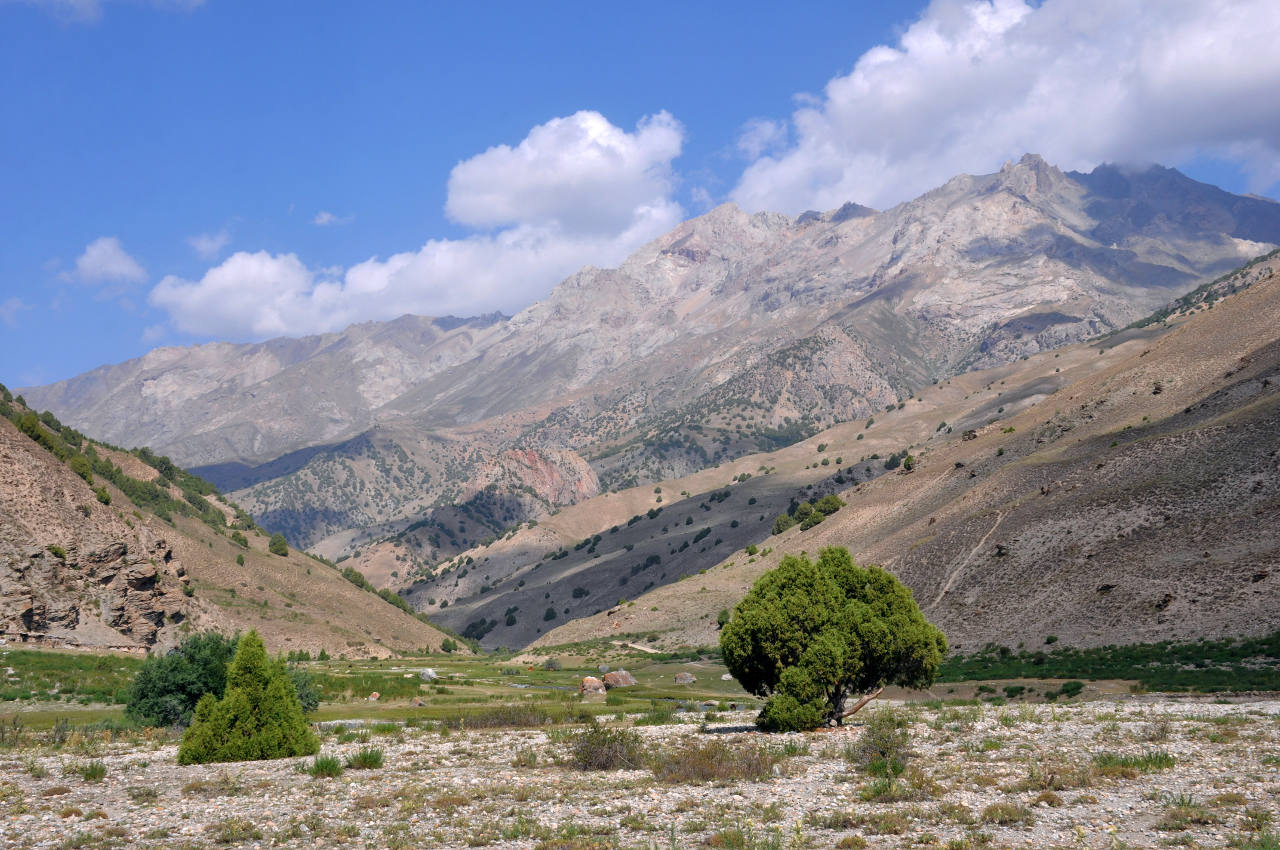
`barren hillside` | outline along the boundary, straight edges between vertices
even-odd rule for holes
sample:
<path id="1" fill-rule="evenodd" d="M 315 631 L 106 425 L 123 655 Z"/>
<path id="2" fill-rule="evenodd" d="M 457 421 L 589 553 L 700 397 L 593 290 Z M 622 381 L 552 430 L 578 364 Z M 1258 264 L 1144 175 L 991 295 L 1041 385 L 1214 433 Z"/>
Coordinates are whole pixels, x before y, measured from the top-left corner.
<path id="1" fill-rule="evenodd" d="M 895 442 L 917 444 L 914 470 L 894 472 L 840 491 L 849 505 L 810 530 L 791 529 L 764 542 L 770 554 L 754 558 L 735 550 L 706 572 L 644 594 L 630 604 L 561 626 L 536 641 L 541 646 L 609 635 L 656 634 L 658 645 L 714 643 L 716 612 L 735 605 L 755 578 L 787 552 L 847 545 L 859 561 L 884 564 L 911 586 L 927 615 L 945 629 L 955 649 L 976 649 L 989 642 L 1035 648 L 1051 640 L 1070 645 L 1093 645 L 1185 637 L 1258 635 L 1280 628 L 1280 281 L 1275 260 L 1253 273 L 1255 285 L 1216 303 L 1201 303 L 1167 328 L 1154 326 L 1023 362 L 1019 375 L 991 374 L 980 387 L 966 387 L 988 402 L 986 408 L 925 443 L 908 427 Z M 850 455 L 848 425 L 814 438 Z M 953 422 L 943 404 L 916 417 Z M 1100 367 L 1055 365 L 1077 363 L 1082 354 Z M 1020 408 L 1006 401 L 1011 396 L 1031 402 Z M 951 380 L 953 386 L 979 373 Z"/>
<path id="2" fill-rule="evenodd" d="M 229 633 L 255 627 L 274 651 L 301 650 L 351 656 L 386 655 L 395 651 L 439 647 L 443 634 L 348 581 L 336 570 L 295 550 L 283 557 L 267 552 L 267 538 L 255 529 L 243 528 L 244 547 L 235 542 L 225 528 L 174 512 L 166 523 L 155 509 L 140 508 L 113 482 L 89 472 L 84 478 L 4 418 L 0 418 L 0 627 L 10 639 L 73 646 L 144 649 L 172 645 L 188 630 L 212 628 Z M 101 456 L 135 476 L 163 481 L 158 471 L 129 454 L 97 446 Z M 236 517 L 234 509 L 214 494 L 207 499 L 222 516 Z M 54 431 L 42 423 L 40 433 L 51 436 Z"/>

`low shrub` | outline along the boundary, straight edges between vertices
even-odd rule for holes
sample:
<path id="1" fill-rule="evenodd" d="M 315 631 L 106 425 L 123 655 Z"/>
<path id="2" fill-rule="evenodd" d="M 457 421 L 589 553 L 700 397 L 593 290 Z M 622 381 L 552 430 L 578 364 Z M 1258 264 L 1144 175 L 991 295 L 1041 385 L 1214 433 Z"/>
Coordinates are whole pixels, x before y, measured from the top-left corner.
<path id="1" fill-rule="evenodd" d="M 1094 770 L 1101 776 L 1116 778 L 1136 778 L 1138 775 L 1172 768 L 1176 762 L 1175 757 L 1165 750 L 1152 750 L 1139 755 L 1124 755 L 1108 752 L 1099 753 L 1093 757 Z"/>
<path id="2" fill-rule="evenodd" d="M 105 777 L 107 773 L 107 768 L 104 762 L 100 760 L 95 760 L 79 765 L 75 768 L 75 772 L 79 774 L 84 781 L 89 782 L 101 782 Z"/>
<path id="3" fill-rule="evenodd" d="M 603 770 L 634 769 L 642 766 L 642 742 L 640 736 L 633 731 L 593 725 L 570 738 L 570 759 L 575 766 L 584 770 Z"/>
<path id="4" fill-rule="evenodd" d="M 907 720 L 892 708 L 886 706 L 875 711 L 868 720 L 858 741 L 846 752 L 847 756 L 869 774 L 884 777 L 900 776 L 905 770 L 910 755 L 909 748 L 910 738 Z"/>
<path id="5" fill-rule="evenodd" d="M 335 755 L 317 755 L 307 769 L 307 773 L 314 778 L 335 778 L 343 774 L 343 765 Z"/>
<path id="6" fill-rule="evenodd" d="M 357 770 L 368 769 L 380 769 L 383 765 L 383 752 L 381 748 L 365 747 L 346 759 L 346 767 Z"/>
<path id="7" fill-rule="evenodd" d="M 1012 802 L 1002 801 L 991 804 L 984 809 L 981 816 L 982 822 L 1000 825 L 1030 824 L 1034 823 L 1034 816 L 1026 806 Z"/>
<path id="8" fill-rule="evenodd" d="M 717 781 L 762 781 L 770 778 L 782 757 L 779 753 L 757 744 L 732 745 L 725 741 L 714 740 L 705 742 L 689 741 L 681 746 L 660 750 L 652 756 L 651 765 L 655 777 L 661 781 L 671 783 L 693 783 Z"/>

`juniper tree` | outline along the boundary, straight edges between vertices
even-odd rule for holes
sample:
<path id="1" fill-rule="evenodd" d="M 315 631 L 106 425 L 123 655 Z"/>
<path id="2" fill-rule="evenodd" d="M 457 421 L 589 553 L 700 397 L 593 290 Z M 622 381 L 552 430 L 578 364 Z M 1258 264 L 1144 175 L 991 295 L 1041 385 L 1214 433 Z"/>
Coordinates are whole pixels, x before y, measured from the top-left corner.
<path id="1" fill-rule="evenodd" d="M 227 673 L 225 694 L 220 700 L 207 693 L 196 706 L 194 720 L 184 735 L 177 755 L 180 764 L 270 759 L 313 754 L 319 750 L 319 741 L 306 723 L 297 693 L 283 663 L 269 659 L 261 638 L 254 630 L 241 637 Z"/>
<path id="2" fill-rule="evenodd" d="M 924 618 L 909 589 L 881 567 L 857 567 L 846 548 L 823 548 L 815 564 L 803 555 L 786 555 L 777 567 L 760 577 L 721 631 L 720 644 L 727 668 L 748 692 L 767 699 L 756 723 L 770 731 L 800 730 L 841 723 L 849 696 L 868 693 L 889 684 L 922 689 L 932 683 L 947 647 L 944 634 Z"/>

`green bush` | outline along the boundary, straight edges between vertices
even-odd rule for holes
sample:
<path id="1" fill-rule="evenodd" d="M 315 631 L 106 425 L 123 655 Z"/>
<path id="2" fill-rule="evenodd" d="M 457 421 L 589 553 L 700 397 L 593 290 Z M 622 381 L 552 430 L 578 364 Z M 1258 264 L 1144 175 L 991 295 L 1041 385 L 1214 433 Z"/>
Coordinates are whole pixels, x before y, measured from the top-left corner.
<path id="1" fill-rule="evenodd" d="M 797 520 L 789 514 L 781 514 L 775 520 L 772 529 L 774 535 L 780 534 L 784 532 L 797 524 Z"/>
<path id="2" fill-rule="evenodd" d="M 280 556 L 287 556 L 289 552 L 288 544 L 284 536 L 280 533 L 276 533 L 271 536 L 268 546 L 268 550 L 273 554 Z"/>
<path id="3" fill-rule="evenodd" d="M 818 500 L 814 505 L 814 509 L 825 515 L 829 515 L 837 511 L 846 504 L 837 494 L 830 494 Z"/>
<path id="4" fill-rule="evenodd" d="M 319 750 L 319 740 L 306 724 L 298 697 L 282 662 L 273 662 L 268 658 L 261 638 L 254 630 L 240 638 L 233 660 L 227 671 L 225 694 L 220 700 L 207 693 L 197 704 L 193 722 L 184 735 L 178 754 L 179 764 L 269 759 L 314 754 Z"/>
<path id="5" fill-rule="evenodd" d="M 903 775 L 909 755 L 909 734 L 907 721 L 891 708 L 886 706 L 874 712 L 864 727 L 862 735 L 853 749 L 854 758 L 865 771 L 871 775 L 889 778 Z"/>
<path id="6" fill-rule="evenodd" d="M 308 671 L 293 666 L 288 672 L 300 705 L 305 714 L 310 714 L 318 709 L 321 698 L 321 692 L 315 675 Z"/>
<path id="7" fill-rule="evenodd" d="M 845 548 L 823 548 L 815 564 L 803 556 L 787 555 L 775 569 L 764 574 L 734 610 L 731 620 L 721 632 L 720 645 L 727 669 L 748 692 L 767 699 L 757 723 L 767 730 L 782 731 L 814 728 L 822 723 L 841 723 L 847 697 L 891 684 L 915 688 L 927 687 L 935 677 L 947 645 L 944 635 L 925 619 L 910 592 L 893 575 L 877 567 L 857 567 Z"/>
<path id="8" fill-rule="evenodd" d="M 227 664 L 235 650 L 236 640 L 213 632 L 189 635 L 180 646 L 165 655 L 147 657 L 129 688 L 126 701 L 126 715 L 129 719 L 151 726 L 190 725 L 198 700 L 206 694 L 221 697 L 225 689 Z"/>
<path id="9" fill-rule="evenodd" d="M 643 749 L 640 736 L 633 731 L 593 725 L 572 737 L 570 744 L 570 759 L 576 767 L 586 770 L 601 770 L 634 769 L 641 766 Z"/>
<path id="10" fill-rule="evenodd" d="M 105 486 L 101 486 L 95 489 L 95 497 L 100 504 L 107 505 L 111 505 L 112 498 Z"/>
<path id="11" fill-rule="evenodd" d="M 237 545 L 243 548 L 249 548 L 249 542 L 242 532 L 238 530 L 234 530 L 230 535 L 230 540 Z"/>
<path id="12" fill-rule="evenodd" d="M 88 459 L 83 456 L 78 454 L 70 457 L 67 462 L 70 469 L 92 486 L 94 482 L 92 471 L 92 467 Z"/>

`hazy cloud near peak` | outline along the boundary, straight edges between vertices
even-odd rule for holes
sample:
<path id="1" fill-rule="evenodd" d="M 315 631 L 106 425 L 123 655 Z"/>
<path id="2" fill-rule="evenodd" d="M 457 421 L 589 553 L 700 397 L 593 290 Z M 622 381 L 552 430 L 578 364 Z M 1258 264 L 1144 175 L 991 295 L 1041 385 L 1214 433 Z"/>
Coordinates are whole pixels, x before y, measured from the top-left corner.
<path id="1" fill-rule="evenodd" d="M 97 239 L 87 245 L 84 251 L 76 261 L 76 277 L 81 281 L 87 283 L 140 283 L 146 280 L 147 274 L 141 265 L 125 251 L 120 240 L 116 237 L 104 237 Z"/>
<path id="2" fill-rule="evenodd" d="M 393 318 L 404 313 L 468 315 L 497 310 L 513 313 L 586 264 L 615 265 L 640 246 L 678 224 L 686 213 L 672 197 L 675 185 L 670 162 L 680 153 L 684 131 L 667 112 L 644 118 L 632 133 L 622 130 L 597 113 L 581 112 L 536 126 L 517 147 L 498 146 L 457 165 L 449 180 L 448 212 L 457 221 L 478 227 L 500 226 L 504 229 L 457 239 L 431 240 L 415 251 L 369 259 L 344 269 L 311 269 L 294 254 L 236 252 L 195 281 L 167 275 L 151 292 L 150 303 L 167 312 L 174 327 L 191 334 L 241 339 L 331 331 L 359 321 Z"/>
<path id="3" fill-rule="evenodd" d="M 764 150 L 746 169 L 731 197 L 746 208 L 790 211 L 833 208 L 849 200 L 883 208 L 915 196 L 960 173 L 990 171 L 1026 152 L 1037 152 L 1063 168 L 1087 168 L 1103 161 L 1158 161 L 1169 165 L 1202 153 L 1241 162 L 1258 192 L 1280 181 L 1280 50 L 1280 5 L 1270 0 L 1046 0 L 1038 5 L 1015 0 L 935 0 L 894 46 L 879 46 L 861 55 L 850 73 L 830 80 L 819 98 L 802 98 L 789 123 L 794 143 L 777 153 Z M 749 127 L 740 144 L 749 153 L 756 138 Z"/>

